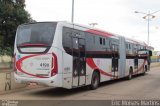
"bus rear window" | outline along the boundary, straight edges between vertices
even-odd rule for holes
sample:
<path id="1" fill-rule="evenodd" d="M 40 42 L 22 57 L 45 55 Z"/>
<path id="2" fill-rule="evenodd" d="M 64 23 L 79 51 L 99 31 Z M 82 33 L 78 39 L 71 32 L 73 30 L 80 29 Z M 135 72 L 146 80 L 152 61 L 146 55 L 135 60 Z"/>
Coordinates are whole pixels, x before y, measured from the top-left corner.
<path id="1" fill-rule="evenodd" d="M 22 25 L 18 27 L 17 32 L 17 46 L 28 46 L 33 45 L 46 46 L 50 46 L 52 45 L 55 32 L 56 27 L 56 23 L 35 23 L 37 24 L 32 24 Z"/>

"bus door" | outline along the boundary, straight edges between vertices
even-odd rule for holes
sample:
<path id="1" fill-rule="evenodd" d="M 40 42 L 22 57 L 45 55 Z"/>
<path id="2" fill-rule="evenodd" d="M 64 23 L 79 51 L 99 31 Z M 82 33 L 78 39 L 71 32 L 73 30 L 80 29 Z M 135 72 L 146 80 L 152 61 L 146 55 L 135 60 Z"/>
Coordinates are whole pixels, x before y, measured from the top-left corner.
<path id="1" fill-rule="evenodd" d="M 115 77 L 119 76 L 118 75 L 118 49 L 117 51 L 118 47 L 118 46 L 114 44 L 112 44 L 112 75 Z"/>
<path id="2" fill-rule="evenodd" d="M 72 81 L 72 86 L 74 87 L 81 86 L 86 84 L 86 60 L 85 45 L 85 40 L 84 38 L 72 37 L 72 43 L 73 47 L 72 51 L 73 55 L 73 66 Z"/>
<path id="3" fill-rule="evenodd" d="M 138 68 L 138 55 L 136 55 L 134 61 L 134 70 L 136 70 L 137 72 Z"/>

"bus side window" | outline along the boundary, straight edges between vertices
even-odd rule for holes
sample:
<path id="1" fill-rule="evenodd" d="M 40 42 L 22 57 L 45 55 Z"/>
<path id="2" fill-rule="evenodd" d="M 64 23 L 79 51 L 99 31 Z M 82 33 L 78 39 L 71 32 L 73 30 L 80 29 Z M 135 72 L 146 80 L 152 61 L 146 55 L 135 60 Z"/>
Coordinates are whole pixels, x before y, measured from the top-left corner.
<path id="1" fill-rule="evenodd" d="M 105 47 L 106 45 L 106 50 L 109 51 L 110 49 L 110 42 L 108 37 L 106 40 L 106 44 Z"/>
<path id="2" fill-rule="evenodd" d="M 105 45 L 105 38 L 103 38 L 103 45 Z"/>
<path id="3" fill-rule="evenodd" d="M 62 36 L 63 34 L 62 38 L 63 36 L 62 41 L 62 43 L 65 50 L 68 54 L 72 55 L 72 36 L 71 38 L 72 34 L 71 30 L 72 31 L 70 28 L 64 27 L 63 28 Z"/>
<path id="4" fill-rule="evenodd" d="M 100 44 L 101 46 L 102 44 L 102 38 L 101 37 L 99 38 Z"/>

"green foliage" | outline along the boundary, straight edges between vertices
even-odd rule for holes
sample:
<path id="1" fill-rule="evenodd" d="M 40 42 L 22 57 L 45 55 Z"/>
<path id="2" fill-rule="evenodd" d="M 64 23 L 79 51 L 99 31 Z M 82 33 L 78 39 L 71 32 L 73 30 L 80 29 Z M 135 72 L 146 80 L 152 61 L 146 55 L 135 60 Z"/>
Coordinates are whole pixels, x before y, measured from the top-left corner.
<path id="1" fill-rule="evenodd" d="M 32 20 L 29 13 L 24 9 L 25 5 L 25 0 L 0 0 L 0 55 L 6 54 L 7 55 L 12 55 L 14 42 L 16 31 L 16 30 L 18 26 L 19 25 L 25 23 L 31 22 Z"/>
<path id="2" fill-rule="evenodd" d="M 12 56 L 13 54 L 13 48 L 11 47 L 5 47 L 4 50 L 1 46 L 0 48 L 0 55 L 5 55 Z"/>

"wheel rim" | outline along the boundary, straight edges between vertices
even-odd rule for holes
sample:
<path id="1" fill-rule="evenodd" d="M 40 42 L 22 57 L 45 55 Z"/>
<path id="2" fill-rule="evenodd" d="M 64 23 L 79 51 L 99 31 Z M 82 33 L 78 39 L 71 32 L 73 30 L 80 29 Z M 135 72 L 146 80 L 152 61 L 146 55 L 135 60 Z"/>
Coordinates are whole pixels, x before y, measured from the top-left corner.
<path id="1" fill-rule="evenodd" d="M 93 86 L 96 87 L 98 86 L 98 76 L 94 76 L 93 81 Z"/>

